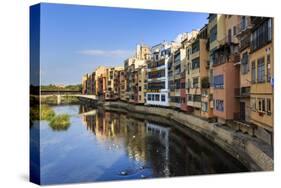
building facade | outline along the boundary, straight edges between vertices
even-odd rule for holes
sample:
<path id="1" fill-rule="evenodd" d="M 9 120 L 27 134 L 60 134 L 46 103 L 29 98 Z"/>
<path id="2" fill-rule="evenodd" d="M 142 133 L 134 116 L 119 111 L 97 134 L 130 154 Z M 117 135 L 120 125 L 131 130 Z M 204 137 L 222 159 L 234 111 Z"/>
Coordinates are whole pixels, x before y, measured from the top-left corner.
<path id="1" fill-rule="evenodd" d="M 163 42 L 152 47 L 141 44 L 136 46 L 136 54 L 125 60 L 122 67 L 107 68 L 103 66 L 98 67 L 93 73 L 84 75 L 82 79 L 82 93 L 96 95 L 107 100 L 120 100 L 135 104 L 141 104 L 172 108 L 209 120 L 217 120 L 219 123 L 245 125 L 252 128 L 256 131 L 255 135 L 260 137 L 268 142 L 272 142 L 273 122 L 273 109 L 274 95 L 273 91 L 274 77 L 273 25 L 273 19 L 264 17 L 242 16 L 215 14 L 209 14 L 208 23 L 199 30 L 195 30 L 189 33 L 180 34 L 174 42 Z"/>
<path id="2" fill-rule="evenodd" d="M 270 132 L 274 131 L 273 130 L 273 99 L 274 101 L 273 92 L 274 65 L 273 38 L 273 21 L 271 18 L 255 17 L 251 19 L 253 25 L 251 30 L 250 53 L 250 71 L 251 77 L 250 98 L 251 102 L 250 121 L 255 124 L 261 127 Z"/>
<path id="3" fill-rule="evenodd" d="M 147 80 L 146 101 L 146 105 L 168 106 L 169 106 L 168 97 L 169 92 L 168 85 L 168 61 L 170 60 L 171 52 L 171 46 L 169 43 L 165 42 L 154 46 L 151 49 L 151 59 L 147 64 Z"/>

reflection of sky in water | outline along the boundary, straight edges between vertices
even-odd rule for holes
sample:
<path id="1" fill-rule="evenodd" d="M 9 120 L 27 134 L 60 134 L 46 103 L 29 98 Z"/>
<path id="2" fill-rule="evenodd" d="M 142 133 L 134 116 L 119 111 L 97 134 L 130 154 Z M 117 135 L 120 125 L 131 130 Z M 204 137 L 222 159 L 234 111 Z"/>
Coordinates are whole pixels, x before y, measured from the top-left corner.
<path id="1" fill-rule="evenodd" d="M 185 142 L 177 149 L 173 150 L 174 146 L 169 146 L 169 140 L 166 139 L 161 141 L 160 135 L 164 136 L 163 133 L 156 132 L 152 134 L 148 134 L 149 130 L 145 128 L 144 121 L 133 120 L 130 124 L 126 116 L 122 115 L 125 121 L 121 121 L 119 116 L 105 116 L 95 119 L 91 119 L 90 123 L 105 122 L 104 120 L 115 119 L 119 120 L 112 123 L 103 124 L 106 126 L 96 127 L 94 134 L 89 127 L 89 121 L 85 125 L 85 119 L 78 115 L 79 111 L 79 106 L 55 106 L 54 109 L 57 114 L 66 113 L 71 115 L 71 125 L 67 131 L 54 131 L 48 126 L 48 122 L 42 120 L 40 126 L 41 144 L 41 180 L 42 184 L 70 183 L 96 181 L 131 179 L 137 179 L 145 177 L 167 176 L 165 174 L 170 176 L 177 175 L 188 175 L 190 171 L 181 167 L 185 165 L 189 168 L 187 161 L 191 159 L 192 163 L 197 160 L 195 155 L 190 158 L 185 158 L 186 150 L 182 151 L 178 155 L 178 150 L 184 148 Z M 231 167 L 232 163 L 226 165 L 217 163 L 226 169 Z M 239 168 L 235 168 L 229 171 L 239 171 Z M 207 169 L 205 174 L 213 171 Z M 201 155 L 202 151 L 198 151 L 197 155 Z M 156 129 L 161 125 L 155 125 Z M 111 115 L 115 113 L 110 113 L 106 115 Z M 119 122 L 119 126 L 114 125 Z M 206 160 L 204 165 L 208 165 Z M 162 129 L 166 131 L 171 129 Z M 195 165 L 201 165 L 202 161 L 200 163 Z M 197 169 L 197 166 L 191 168 Z M 194 172 L 189 174 L 197 174 Z M 126 134 L 121 133 L 126 131 Z"/>
<path id="2" fill-rule="evenodd" d="M 63 131 L 55 132 L 49 127 L 47 122 L 41 122 L 41 164 L 42 184 L 70 182 L 89 181 L 97 180 L 120 179 L 119 173 L 118 169 L 131 168 L 135 168 L 135 163 L 127 158 L 125 150 L 118 147 L 118 149 L 112 145 L 110 141 L 101 142 L 97 141 L 91 132 L 85 131 L 85 127 L 81 124 L 81 118 L 76 116 L 71 116 L 71 125 L 67 131 Z M 65 107 L 62 106 L 53 108 L 57 114 L 65 113 L 66 110 L 69 115 L 77 115 L 79 109 L 75 106 Z"/>

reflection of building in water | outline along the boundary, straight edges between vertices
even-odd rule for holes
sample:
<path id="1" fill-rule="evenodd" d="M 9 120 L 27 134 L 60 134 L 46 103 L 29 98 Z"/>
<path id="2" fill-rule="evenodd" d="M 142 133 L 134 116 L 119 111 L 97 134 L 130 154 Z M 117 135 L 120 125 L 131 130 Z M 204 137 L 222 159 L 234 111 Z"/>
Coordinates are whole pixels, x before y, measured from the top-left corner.
<path id="1" fill-rule="evenodd" d="M 135 119 L 133 119 L 127 116 L 128 115 L 121 114 L 120 117 L 120 122 L 122 126 L 123 127 L 124 127 L 125 140 L 125 144 L 127 148 L 128 156 L 132 159 L 136 160 L 137 161 L 145 161 L 146 159 L 146 147 L 145 138 L 146 134 L 145 127 L 145 123 L 146 122 Z"/>
<path id="2" fill-rule="evenodd" d="M 166 177 L 170 176 L 169 161 L 169 140 L 170 128 L 166 127 L 164 127 L 151 123 L 148 122 L 146 128 L 146 130 L 148 133 L 158 137 L 160 142 L 164 147 L 164 153 L 165 157 L 164 164 L 164 174 Z"/>
<path id="3" fill-rule="evenodd" d="M 96 115 L 88 115 L 82 116 L 82 120 L 86 126 L 88 131 L 89 130 L 94 133 L 96 139 L 102 142 L 108 142 L 109 148 L 120 147 L 125 147 L 129 157 L 134 160 L 139 161 L 145 161 L 146 157 L 145 137 L 146 135 L 145 123 L 146 122 L 130 118 L 124 114 L 114 113 L 98 109 Z"/>

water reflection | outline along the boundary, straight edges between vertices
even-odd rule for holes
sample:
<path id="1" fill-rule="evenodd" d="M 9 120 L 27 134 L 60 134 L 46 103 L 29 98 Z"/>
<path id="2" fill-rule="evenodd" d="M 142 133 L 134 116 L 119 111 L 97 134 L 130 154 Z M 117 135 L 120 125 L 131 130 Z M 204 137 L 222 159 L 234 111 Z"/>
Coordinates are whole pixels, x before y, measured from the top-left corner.
<path id="1" fill-rule="evenodd" d="M 70 120 L 72 125 L 64 132 L 56 132 L 49 128 L 46 123 L 40 121 L 41 141 L 41 176 L 43 184 L 82 182 L 132 179 L 179 176 L 220 173 L 240 172 L 247 171 L 240 163 L 198 134 L 190 130 L 162 118 L 156 117 L 144 116 L 140 114 L 127 114 L 114 111 L 106 111 L 102 108 L 94 109 L 83 106 L 62 106 L 54 107 L 55 111 L 60 111 L 72 114 Z M 73 113 L 76 108 L 76 115 Z"/>
<path id="2" fill-rule="evenodd" d="M 152 170 L 152 177 L 163 177 L 206 174 L 238 172 L 247 171 L 240 163 L 224 152 L 219 148 L 205 139 L 199 134 L 175 124 L 175 123 L 163 119 L 163 123 L 155 122 L 153 119 L 146 116 L 138 117 L 134 117 L 134 114 L 128 114 L 102 110 L 104 109 L 95 109 L 96 112 L 94 116 L 83 116 L 83 121 L 87 128 L 92 131 L 99 140 L 107 141 L 111 140 L 117 147 L 121 144 L 119 139 L 124 138 L 125 142 L 124 143 L 128 157 L 136 161 L 141 161 Z M 83 108 L 79 110 L 87 110 Z"/>

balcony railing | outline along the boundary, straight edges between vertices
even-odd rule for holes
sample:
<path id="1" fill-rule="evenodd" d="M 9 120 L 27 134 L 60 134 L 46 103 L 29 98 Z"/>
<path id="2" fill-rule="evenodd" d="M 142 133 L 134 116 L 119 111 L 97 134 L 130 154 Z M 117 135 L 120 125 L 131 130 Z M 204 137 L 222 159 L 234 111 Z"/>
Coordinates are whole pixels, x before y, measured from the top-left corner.
<path id="1" fill-rule="evenodd" d="M 238 97 L 250 97 L 250 87 L 244 87 L 240 88 L 235 88 L 235 96 Z"/>
<path id="2" fill-rule="evenodd" d="M 218 40 L 218 42 L 220 45 L 229 44 L 238 44 L 238 39 L 237 41 L 236 36 L 232 35 L 227 35 L 229 34 L 225 35 L 224 36 L 222 39 Z"/>
<path id="3" fill-rule="evenodd" d="M 239 24 L 236 25 L 237 31 L 237 36 L 243 35 L 245 33 L 249 32 L 253 26 L 253 25 L 250 18 L 246 18 L 246 21 L 243 22 L 242 20 Z"/>
<path id="4" fill-rule="evenodd" d="M 247 34 L 242 37 L 241 38 L 240 40 L 239 51 L 243 51 L 245 48 L 250 47 L 250 33 Z"/>

